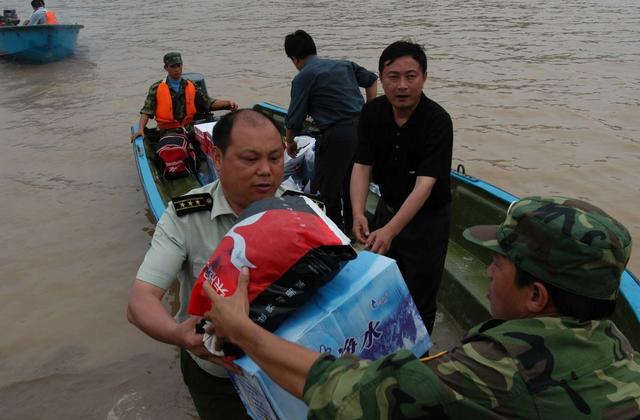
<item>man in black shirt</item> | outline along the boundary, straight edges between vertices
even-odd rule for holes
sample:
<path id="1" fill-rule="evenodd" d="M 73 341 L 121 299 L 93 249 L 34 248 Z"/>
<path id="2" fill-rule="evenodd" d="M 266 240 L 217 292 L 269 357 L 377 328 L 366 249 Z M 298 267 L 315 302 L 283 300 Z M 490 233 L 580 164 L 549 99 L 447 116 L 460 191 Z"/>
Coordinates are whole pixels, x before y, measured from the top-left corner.
<path id="1" fill-rule="evenodd" d="M 427 328 L 431 332 L 435 318 L 437 293 L 442 275 L 448 242 L 451 198 L 449 174 L 451 166 L 453 134 L 451 117 L 440 105 L 426 97 L 422 91 L 427 78 L 427 62 L 423 47 L 403 40 L 387 46 L 379 59 L 379 73 L 385 95 L 365 104 L 359 121 L 359 143 L 351 180 L 351 197 L 353 208 L 353 231 L 356 238 L 374 252 L 387 255 L 396 260 Z M 370 231 L 364 210 L 371 175 L 380 188 L 381 196 Z"/>

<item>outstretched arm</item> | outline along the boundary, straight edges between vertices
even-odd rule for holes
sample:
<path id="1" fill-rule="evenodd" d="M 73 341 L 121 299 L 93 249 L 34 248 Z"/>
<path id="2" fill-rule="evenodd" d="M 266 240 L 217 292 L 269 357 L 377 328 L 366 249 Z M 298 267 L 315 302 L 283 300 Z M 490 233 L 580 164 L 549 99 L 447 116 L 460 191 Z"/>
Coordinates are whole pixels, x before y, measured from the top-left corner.
<path id="1" fill-rule="evenodd" d="M 372 170 L 372 166 L 355 163 L 352 170 L 350 185 L 350 196 L 352 204 L 353 222 L 353 233 L 358 241 L 362 243 L 366 243 L 369 232 L 368 222 L 365 216 L 365 205 L 369 190 L 369 186 Z"/>
<path id="2" fill-rule="evenodd" d="M 377 94 L 377 80 L 372 83 L 372 85 L 367 88 L 365 88 L 366 98 L 366 102 L 368 102 L 376 98 Z"/>
<path id="3" fill-rule="evenodd" d="M 241 271 L 238 281 L 238 287 L 233 296 L 225 298 L 218 295 L 207 282 L 203 284 L 205 290 L 212 302 L 212 309 L 204 315 L 213 323 L 212 332 L 218 337 L 224 338 L 240 347 L 248 356 L 264 370 L 266 374 L 283 388 L 297 397 L 302 398 L 305 383 L 309 372 L 313 364 L 321 354 L 294 343 L 289 342 L 278 337 L 255 324 L 248 316 L 249 305 L 247 295 L 247 287 L 249 280 L 249 270 L 245 267 Z"/>
<path id="4" fill-rule="evenodd" d="M 165 291 L 158 287 L 141 280 L 135 280 L 129 296 L 127 311 L 128 320 L 146 334 L 159 341 L 188 349 L 198 355 L 205 356 L 209 355 L 202 345 L 202 335 L 195 334 L 195 325 L 200 319 L 192 318 L 184 323 L 177 323 L 164 307 L 161 301 Z"/>
<path id="5" fill-rule="evenodd" d="M 139 136 L 143 136 L 144 132 L 144 130 L 150 118 L 150 116 L 144 113 L 140 114 L 139 126 L 138 130 L 132 134 L 131 138 L 131 142 L 132 142 Z"/>
<path id="6" fill-rule="evenodd" d="M 286 146 L 286 150 L 290 157 L 294 158 L 297 154 L 298 149 L 295 140 L 296 131 L 292 130 L 293 129 L 286 128 L 285 141 Z"/>
<path id="7" fill-rule="evenodd" d="M 219 110 L 229 110 L 233 111 L 238 109 L 238 105 L 236 102 L 229 100 L 215 99 L 210 108 L 212 111 Z"/>
<path id="8" fill-rule="evenodd" d="M 386 225 L 370 234 L 366 244 L 371 251 L 383 255 L 387 253 L 390 247 L 392 241 L 400 232 L 414 217 L 424 204 L 430 195 L 437 179 L 425 176 L 418 176 L 413 190 L 405 200 L 398 211 Z"/>
<path id="9" fill-rule="evenodd" d="M 230 370 L 238 372 L 239 368 L 232 363 L 213 355 L 204 347 L 201 334 L 196 333 L 195 327 L 200 321 L 201 317 L 191 317 L 184 321 L 179 323 L 167 312 L 161 302 L 165 290 L 138 279 L 134 283 L 128 300 L 127 317 L 131 323 L 151 337 L 159 341 L 186 349 L 197 356 L 223 366 Z"/>

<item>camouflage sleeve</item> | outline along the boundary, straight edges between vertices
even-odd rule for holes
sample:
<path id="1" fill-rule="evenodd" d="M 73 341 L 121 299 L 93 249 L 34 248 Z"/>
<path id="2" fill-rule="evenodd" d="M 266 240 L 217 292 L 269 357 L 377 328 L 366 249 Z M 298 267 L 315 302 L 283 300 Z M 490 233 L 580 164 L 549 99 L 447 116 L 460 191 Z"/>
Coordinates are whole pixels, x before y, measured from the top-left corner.
<path id="1" fill-rule="evenodd" d="M 512 397 L 515 388 L 519 395 L 527 395 L 526 388 L 521 381 L 514 380 L 517 370 L 514 362 L 492 343 L 484 342 L 458 347 L 444 357 L 425 363 L 420 362 L 406 349 L 373 362 L 360 360 L 351 356 L 334 359 L 330 356 L 323 356 L 313 365 L 305 386 L 304 399 L 309 408 L 309 419 L 381 418 L 410 418 L 424 416 L 433 416 L 438 418 L 493 417 L 492 410 Z M 526 412 L 529 408 L 524 402 L 521 408 Z"/>
<path id="2" fill-rule="evenodd" d="M 161 82 L 157 82 L 150 86 L 144 105 L 139 113 L 149 115 L 152 119 L 155 115 L 156 105 L 156 95 L 158 86 Z"/>
<path id="3" fill-rule="evenodd" d="M 436 375 L 407 350 L 403 350 L 373 362 L 359 359 L 352 356 L 347 356 L 337 359 L 326 355 L 322 357 L 313 365 L 305 385 L 304 399 L 308 406 L 308 419 L 334 419 L 411 418 L 428 415 L 442 417 L 444 404 L 456 401 L 457 396 L 441 385 Z"/>
<path id="4" fill-rule="evenodd" d="M 206 112 L 210 110 L 212 105 L 216 100 L 211 98 L 206 94 L 196 85 L 196 108 L 201 112 Z"/>
<path id="5" fill-rule="evenodd" d="M 453 418 L 477 415 L 479 413 L 491 413 L 497 411 L 510 417 L 517 417 L 523 413 L 529 413 L 535 409 L 532 405 L 528 390 L 520 375 L 517 363 L 505 350 L 500 344 L 492 341 L 479 339 L 475 341 L 470 341 L 459 347 L 455 347 L 445 356 L 425 365 L 437 376 L 441 385 L 457 396 L 456 402 L 447 406 L 446 411 L 449 416 Z M 515 407 L 517 411 L 509 412 Z"/>

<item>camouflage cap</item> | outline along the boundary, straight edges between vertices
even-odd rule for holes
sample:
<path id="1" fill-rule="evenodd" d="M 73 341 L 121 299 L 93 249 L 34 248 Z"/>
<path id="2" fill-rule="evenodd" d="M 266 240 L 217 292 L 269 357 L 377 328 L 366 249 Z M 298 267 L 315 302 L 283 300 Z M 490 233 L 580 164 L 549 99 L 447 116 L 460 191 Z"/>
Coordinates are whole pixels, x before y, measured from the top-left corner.
<path id="1" fill-rule="evenodd" d="M 616 297 L 622 273 L 629 259 L 632 247 L 630 234 L 624 226 L 595 206 L 580 200 L 556 196 L 540 197 L 541 196 L 525 197 L 511 204 L 503 224 L 495 226 L 475 226 L 467 229 L 462 233 L 466 239 L 506 256 L 517 266 L 540 280 L 547 282 L 569 292 L 595 299 L 612 300 Z"/>
<path id="2" fill-rule="evenodd" d="M 169 66 L 175 64 L 182 64 L 182 61 L 181 54 L 177 52 L 170 52 L 166 54 L 165 55 L 163 59 L 165 65 Z"/>

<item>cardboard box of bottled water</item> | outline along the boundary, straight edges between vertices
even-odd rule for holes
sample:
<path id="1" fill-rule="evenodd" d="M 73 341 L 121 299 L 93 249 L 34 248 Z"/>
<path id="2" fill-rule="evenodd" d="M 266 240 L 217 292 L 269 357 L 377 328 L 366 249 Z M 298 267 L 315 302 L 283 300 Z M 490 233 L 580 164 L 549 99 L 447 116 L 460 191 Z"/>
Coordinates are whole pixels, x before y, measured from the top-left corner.
<path id="1" fill-rule="evenodd" d="M 338 357 L 349 352 L 360 357 L 373 360 L 400 349 L 410 349 L 418 357 L 431 347 L 431 340 L 394 260 L 369 252 L 361 252 L 356 259 L 347 263 L 334 279 L 318 291 L 316 295 L 280 326 L 276 333 L 280 337 L 299 344 L 315 351 L 330 353 Z M 232 380 L 250 415 L 256 419 L 299 419 L 306 418 L 307 409 L 304 403 L 277 385 L 246 355 L 235 362 L 243 369 L 243 375 L 232 375 Z"/>

